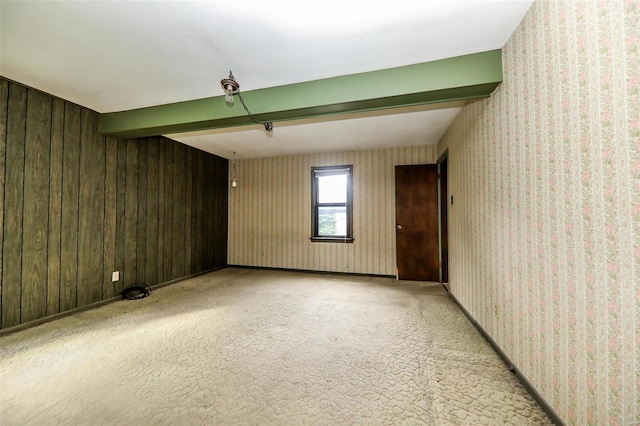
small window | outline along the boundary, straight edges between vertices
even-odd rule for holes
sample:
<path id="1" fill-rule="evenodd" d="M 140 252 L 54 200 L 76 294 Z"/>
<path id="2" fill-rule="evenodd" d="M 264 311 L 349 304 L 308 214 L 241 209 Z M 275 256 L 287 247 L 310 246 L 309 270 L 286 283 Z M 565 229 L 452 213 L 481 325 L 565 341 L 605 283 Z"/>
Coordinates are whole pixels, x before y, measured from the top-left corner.
<path id="1" fill-rule="evenodd" d="M 312 220 L 313 226 L 311 240 L 321 242 L 353 243 L 352 228 L 352 165 L 340 166 L 312 167 Z"/>

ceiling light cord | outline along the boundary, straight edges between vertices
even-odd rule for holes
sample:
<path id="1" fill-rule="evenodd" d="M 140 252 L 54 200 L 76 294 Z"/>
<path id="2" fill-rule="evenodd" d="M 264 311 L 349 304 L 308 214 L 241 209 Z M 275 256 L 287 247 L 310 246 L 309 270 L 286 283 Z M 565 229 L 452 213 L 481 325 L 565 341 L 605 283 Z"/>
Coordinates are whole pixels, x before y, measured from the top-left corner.
<path id="1" fill-rule="evenodd" d="M 254 116 L 249 110 L 245 103 L 243 98 L 239 90 L 238 89 L 237 94 L 246 112 L 255 124 L 263 125 L 266 131 L 270 133 L 273 131 L 273 123 L 269 121 L 267 122 L 261 122 L 257 120 Z"/>
<path id="2" fill-rule="evenodd" d="M 263 125 L 265 129 L 268 133 L 272 133 L 273 129 L 273 123 L 269 121 L 267 122 L 261 122 L 255 118 L 255 116 L 251 113 L 246 105 L 242 96 L 240 92 L 240 86 L 233 75 L 230 69 L 228 77 L 221 80 L 221 85 L 225 93 L 225 99 L 228 106 L 233 106 L 233 95 L 237 94 L 243 106 L 245 111 L 255 124 Z"/>

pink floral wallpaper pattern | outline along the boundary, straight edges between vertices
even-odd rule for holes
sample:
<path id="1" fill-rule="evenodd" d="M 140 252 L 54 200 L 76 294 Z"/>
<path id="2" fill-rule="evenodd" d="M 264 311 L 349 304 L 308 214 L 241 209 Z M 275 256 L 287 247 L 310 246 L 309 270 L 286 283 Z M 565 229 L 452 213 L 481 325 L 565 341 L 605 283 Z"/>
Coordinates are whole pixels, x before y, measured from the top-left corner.
<path id="1" fill-rule="evenodd" d="M 640 425 L 640 1 L 536 1 L 503 49 L 504 81 L 490 99 L 473 102 L 464 108 L 440 142 L 439 152 L 449 149 L 450 191 L 456 198 L 450 212 L 450 280 L 452 292 L 489 333 L 564 421 L 573 425 Z"/>

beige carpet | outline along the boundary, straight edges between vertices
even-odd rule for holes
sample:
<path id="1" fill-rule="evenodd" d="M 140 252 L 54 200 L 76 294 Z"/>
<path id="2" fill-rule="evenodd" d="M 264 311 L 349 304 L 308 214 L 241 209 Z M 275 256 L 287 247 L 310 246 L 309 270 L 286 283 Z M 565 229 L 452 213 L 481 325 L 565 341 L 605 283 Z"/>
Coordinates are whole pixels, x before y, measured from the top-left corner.
<path id="1" fill-rule="evenodd" d="M 407 424 L 412 425 L 549 424 L 549 420 L 439 285 L 397 281 L 386 279 L 229 268 L 154 291 L 148 298 L 138 301 L 121 301 L 0 338 L 0 425 L 204 425 Z"/>

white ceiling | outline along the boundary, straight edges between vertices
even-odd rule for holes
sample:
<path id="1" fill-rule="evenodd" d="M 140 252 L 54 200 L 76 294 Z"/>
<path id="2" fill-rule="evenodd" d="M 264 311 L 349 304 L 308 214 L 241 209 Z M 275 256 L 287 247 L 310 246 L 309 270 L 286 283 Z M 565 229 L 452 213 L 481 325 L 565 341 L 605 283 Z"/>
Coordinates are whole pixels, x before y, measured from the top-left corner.
<path id="1" fill-rule="evenodd" d="M 444 104 L 392 109 L 363 113 L 344 114 L 331 117 L 326 116 L 309 119 L 276 123 L 273 132 L 269 134 L 260 126 L 250 126 L 168 135 L 173 139 L 209 152 L 215 151 L 217 155 L 227 158 L 233 158 L 235 151 L 237 159 L 319 152 L 330 152 L 398 146 L 414 146 L 429 143 L 437 143 L 450 123 L 464 105 L 462 101 Z"/>
<path id="2" fill-rule="evenodd" d="M 110 112 L 221 95 L 219 82 L 231 68 L 244 91 L 423 62 L 501 48 L 531 5 L 532 0 L 512 1 L 475 0 L 471 1 L 396 0 L 392 3 L 352 0 L 328 0 L 308 2 L 298 0 L 154 1 L 16 1 L 0 0 L 0 75 L 101 112 Z M 226 157 L 235 150 L 241 157 L 250 157 L 312 151 L 436 143 L 457 112 L 456 108 L 377 114 L 355 114 L 345 119 L 275 123 L 274 136 L 268 137 L 256 126 L 218 130 L 203 134 L 172 136 L 178 140 Z"/>

